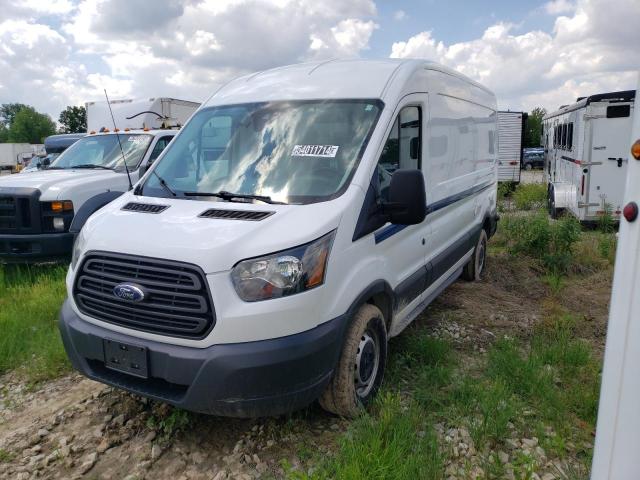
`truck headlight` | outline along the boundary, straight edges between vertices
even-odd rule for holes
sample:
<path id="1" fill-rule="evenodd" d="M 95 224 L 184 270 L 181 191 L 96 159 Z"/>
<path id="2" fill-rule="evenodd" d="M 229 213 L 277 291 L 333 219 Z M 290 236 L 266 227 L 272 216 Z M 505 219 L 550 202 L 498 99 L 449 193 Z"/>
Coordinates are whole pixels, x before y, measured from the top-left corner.
<path id="1" fill-rule="evenodd" d="M 282 297 L 302 292 L 324 284 L 326 266 L 335 233 L 332 232 L 312 242 L 287 250 L 265 256 L 241 261 L 233 269 L 231 273 L 232 280 L 236 291 L 242 300 L 250 302 Z"/>
<path id="2" fill-rule="evenodd" d="M 75 271 L 77 263 L 79 259 L 82 254 L 86 242 L 86 238 L 82 229 L 77 235 L 74 244 L 72 252 L 72 257 L 71 268 Z"/>

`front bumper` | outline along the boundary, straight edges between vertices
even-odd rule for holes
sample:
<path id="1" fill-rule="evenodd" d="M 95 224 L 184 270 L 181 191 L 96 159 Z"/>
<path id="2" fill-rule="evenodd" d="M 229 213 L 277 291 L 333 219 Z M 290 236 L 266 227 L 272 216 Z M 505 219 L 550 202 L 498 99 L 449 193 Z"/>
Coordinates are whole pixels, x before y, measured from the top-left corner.
<path id="1" fill-rule="evenodd" d="M 329 381 L 338 360 L 347 319 L 344 315 L 305 332 L 281 338 L 252 342 L 216 345 L 206 348 L 195 348 L 161 343 L 121 334 L 86 322 L 77 316 L 67 300 L 64 304 L 59 319 L 59 326 L 65 348 L 73 366 L 89 378 L 153 399 L 169 403 L 177 407 L 196 412 L 233 417 L 252 417 L 278 415 L 302 408 L 318 398 Z M 104 338 L 146 347 L 148 351 L 149 379 L 143 379 L 106 368 L 104 362 L 103 342 Z"/>
<path id="2" fill-rule="evenodd" d="M 0 234 L 0 261 L 28 261 L 52 259 L 70 256 L 73 247 L 74 235 L 71 233 L 55 233 L 51 234 L 15 235 Z"/>

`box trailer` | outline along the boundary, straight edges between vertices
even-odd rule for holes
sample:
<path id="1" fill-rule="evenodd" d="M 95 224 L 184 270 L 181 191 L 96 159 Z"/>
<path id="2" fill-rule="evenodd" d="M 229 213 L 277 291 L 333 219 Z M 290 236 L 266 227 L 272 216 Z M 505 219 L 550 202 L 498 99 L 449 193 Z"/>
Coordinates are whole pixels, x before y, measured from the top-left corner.
<path id="1" fill-rule="evenodd" d="M 543 118 L 543 139 L 545 151 L 545 175 L 548 185 L 548 207 L 550 215 L 555 218 L 565 210 L 584 222 L 596 221 L 609 211 L 617 220 L 621 212 L 628 162 L 628 140 L 631 134 L 633 107 L 635 90 L 604 93 L 580 98 L 573 104 L 564 106 Z"/>
<path id="2" fill-rule="evenodd" d="M 519 183 L 522 160 L 522 154 L 523 140 L 527 113 L 522 112 L 498 111 L 497 115 L 498 123 L 498 182 L 512 182 Z"/>
<path id="3" fill-rule="evenodd" d="M 138 129 L 142 128 L 155 129 L 178 127 L 184 125 L 193 112 L 199 107 L 199 103 L 166 97 L 162 98 L 111 100 L 110 104 L 116 124 L 119 129 Z M 106 101 L 86 102 L 87 120 L 87 126 L 88 132 L 97 132 L 113 129 L 113 120 Z"/>
<path id="4" fill-rule="evenodd" d="M 34 152 L 34 149 L 31 144 L 25 143 L 0 143 L 0 170 L 6 170 L 10 171 L 16 169 L 19 164 L 21 164 L 24 157 L 30 158 Z"/>

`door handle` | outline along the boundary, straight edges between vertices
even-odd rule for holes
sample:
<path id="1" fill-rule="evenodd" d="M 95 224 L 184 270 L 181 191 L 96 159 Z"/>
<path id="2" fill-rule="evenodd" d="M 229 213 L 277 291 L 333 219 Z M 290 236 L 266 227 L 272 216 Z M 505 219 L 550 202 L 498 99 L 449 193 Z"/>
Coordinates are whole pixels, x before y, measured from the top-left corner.
<path id="1" fill-rule="evenodd" d="M 608 160 L 613 161 L 617 161 L 617 165 L 619 168 L 622 167 L 622 163 L 628 161 L 628 159 L 624 158 L 624 159 L 622 158 L 608 157 Z"/>

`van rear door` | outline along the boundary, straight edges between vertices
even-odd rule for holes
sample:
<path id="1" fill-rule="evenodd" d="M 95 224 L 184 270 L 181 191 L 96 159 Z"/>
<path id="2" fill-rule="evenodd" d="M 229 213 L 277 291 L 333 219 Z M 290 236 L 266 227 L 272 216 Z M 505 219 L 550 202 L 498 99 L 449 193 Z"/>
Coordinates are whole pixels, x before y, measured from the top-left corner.
<path id="1" fill-rule="evenodd" d="M 631 110 L 630 105 L 614 105 L 607 107 L 607 117 L 591 118 L 591 155 L 590 164 L 584 167 L 590 171 L 586 174 L 586 191 L 587 217 L 601 216 L 607 203 L 614 214 L 621 211 L 628 164 L 628 140 L 631 134 Z"/>

